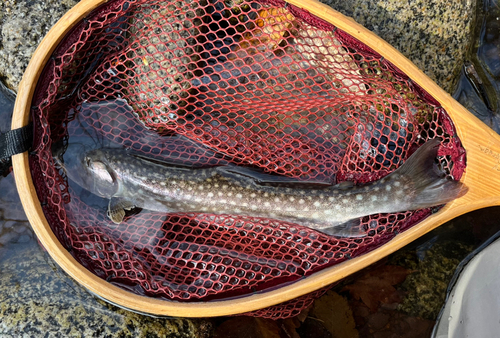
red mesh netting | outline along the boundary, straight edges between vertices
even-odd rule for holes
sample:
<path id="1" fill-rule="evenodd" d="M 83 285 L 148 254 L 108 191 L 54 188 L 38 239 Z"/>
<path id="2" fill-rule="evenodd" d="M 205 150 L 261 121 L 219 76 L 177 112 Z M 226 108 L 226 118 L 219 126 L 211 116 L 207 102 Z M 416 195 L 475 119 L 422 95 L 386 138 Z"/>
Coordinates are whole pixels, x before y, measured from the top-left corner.
<path id="1" fill-rule="evenodd" d="M 164 299 L 190 301 L 239 297 L 275 288 L 376 248 L 432 213 L 430 209 L 364 217 L 361 222 L 369 235 L 358 238 L 336 238 L 299 225 L 264 219 L 226 215 L 161 214 L 143 210 L 115 226 L 106 216 L 106 209 L 85 203 L 85 193 L 75 191 L 52 158 L 52 145 L 87 137 L 117 144 L 155 158 L 201 166 L 229 163 L 254 166 L 270 172 L 300 179 L 336 183 L 348 180 L 361 183 L 377 180 L 396 169 L 418 146 L 435 137 L 442 138 L 442 164 L 452 178 L 459 180 L 465 167 L 465 152 L 446 113 L 433 98 L 377 53 L 332 25 L 282 1 L 247 2 L 242 0 L 176 1 L 116 0 L 101 6 L 75 27 L 57 48 L 41 76 L 32 105 L 36 147 L 30 156 L 32 174 L 44 212 L 56 236 L 78 261 L 95 274 L 109 282 L 136 293 Z M 323 291 L 317 291 L 298 299 L 254 314 L 276 318 L 296 314 Z"/>

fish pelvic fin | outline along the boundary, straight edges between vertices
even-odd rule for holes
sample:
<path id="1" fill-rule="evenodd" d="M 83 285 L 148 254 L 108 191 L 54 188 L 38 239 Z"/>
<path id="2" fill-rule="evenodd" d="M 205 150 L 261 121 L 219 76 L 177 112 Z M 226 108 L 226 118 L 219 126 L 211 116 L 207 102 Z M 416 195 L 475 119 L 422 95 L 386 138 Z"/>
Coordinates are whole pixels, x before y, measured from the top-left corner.
<path id="1" fill-rule="evenodd" d="M 125 210 L 132 210 L 136 206 L 129 201 L 115 197 L 112 197 L 109 202 L 108 207 L 107 216 L 116 224 L 120 224 L 123 220 L 125 216 Z"/>
<path id="2" fill-rule="evenodd" d="M 401 178 L 410 185 L 410 190 L 404 193 L 408 201 L 408 210 L 417 210 L 444 204 L 464 195 L 469 190 L 463 183 L 447 178 L 444 173 L 440 170 L 435 162 L 438 153 L 439 139 L 432 139 L 423 145 L 399 168 L 387 178 L 396 181 Z"/>

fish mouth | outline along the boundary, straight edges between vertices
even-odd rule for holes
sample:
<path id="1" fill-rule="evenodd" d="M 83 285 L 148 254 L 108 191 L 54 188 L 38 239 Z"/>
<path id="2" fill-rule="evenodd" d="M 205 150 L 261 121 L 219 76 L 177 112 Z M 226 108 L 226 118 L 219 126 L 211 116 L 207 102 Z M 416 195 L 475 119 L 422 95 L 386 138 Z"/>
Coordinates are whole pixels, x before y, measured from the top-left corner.
<path id="1" fill-rule="evenodd" d="M 86 145 L 78 143 L 74 143 L 69 145 L 58 142 L 52 148 L 52 156 L 55 166 L 60 169 L 65 176 L 84 188 L 88 174 L 88 167 L 86 167 L 85 157 L 86 153 L 92 149 Z"/>

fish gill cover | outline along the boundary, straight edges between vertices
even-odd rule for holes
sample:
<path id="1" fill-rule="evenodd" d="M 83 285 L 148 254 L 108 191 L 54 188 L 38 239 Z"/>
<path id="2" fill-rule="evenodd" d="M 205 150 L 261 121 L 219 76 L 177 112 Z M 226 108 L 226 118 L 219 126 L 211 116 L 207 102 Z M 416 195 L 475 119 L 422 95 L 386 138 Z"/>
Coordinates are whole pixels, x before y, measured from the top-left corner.
<path id="1" fill-rule="evenodd" d="M 439 152 L 441 166 L 451 179 L 459 180 L 465 167 L 465 151 L 446 112 L 434 99 L 389 62 L 366 46 L 332 25 L 282 1 L 276 0 L 255 1 L 229 0 L 174 1 L 116 0 L 99 7 L 73 28 L 60 44 L 47 64 L 38 84 L 32 104 L 36 147 L 30 155 L 31 172 L 44 213 L 56 237 L 82 265 L 102 279 L 138 294 L 164 299 L 186 301 L 222 299 L 247 295 L 288 283 L 376 248 L 431 214 L 432 209 L 366 216 L 361 219 L 360 227 L 367 235 L 355 238 L 330 236 L 303 226 L 275 220 L 241 216 L 141 211 L 127 216 L 121 224 L 112 223 L 106 215 L 107 200 L 93 198 L 70 182 L 51 151 L 82 143 L 85 148 L 114 145 L 159 161 L 196 167 L 233 163 L 300 180 L 333 184 L 349 181 L 359 184 L 375 181 L 395 170 L 423 143 L 437 137 L 443 140 Z M 294 300 L 252 314 L 276 318 L 295 315 L 324 291 L 320 290 Z"/>

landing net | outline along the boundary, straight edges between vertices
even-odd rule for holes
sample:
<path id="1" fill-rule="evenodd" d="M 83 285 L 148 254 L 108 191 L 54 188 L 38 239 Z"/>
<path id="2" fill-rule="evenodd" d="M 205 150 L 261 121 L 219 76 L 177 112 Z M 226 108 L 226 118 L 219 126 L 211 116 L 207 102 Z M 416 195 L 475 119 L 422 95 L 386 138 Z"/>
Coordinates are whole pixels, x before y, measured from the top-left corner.
<path id="1" fill-rule="evenodd" d="M 36 147 L 30 154 L 31 172 L 44 213 L 58 239 L 77 261 L 102 279 L 135 293 L 155 298 L 188 302 L 241 297 L 276 288 L 377 248 L 431 214 L 431 209 L 367 216 L 360 221 L 367 235 L 359 238 L 337 238 L 298 225 L 266 219 L 202 214 L 160 214 L 145 210 L 127 217 L 121 225 L 114 225 L 106 216 L 105 203 L 97 206 L 86 202 L 86 194 L 74 188 L 53 160 L 52 149 L 57 145 L 71 144 L 72 140 L 88 137 L 120 145 L 149 157 L 198 166 L 232 163 L 303 180 L 336 184 L 347 180 L 360 184 L 380 179 L 397 168 L 424 142 L 437 137 L 444 139 L 440 151 L 441 164 L 451 178 L 459 180 L 465 168 L 465 152 L 449 117 L 439 103 L 387 60 L 343 31 L 303 10 L 279 0 L 245 1 L 241 0 L 175 1 L 116 0 L 99 7 L 73 28 L 60 44 L 41 75 L 32 105 Z M 295 300 L 253 313 L 259 316 L 278 318 L 296 315 L 324 291 L 320 290 Z"/>

